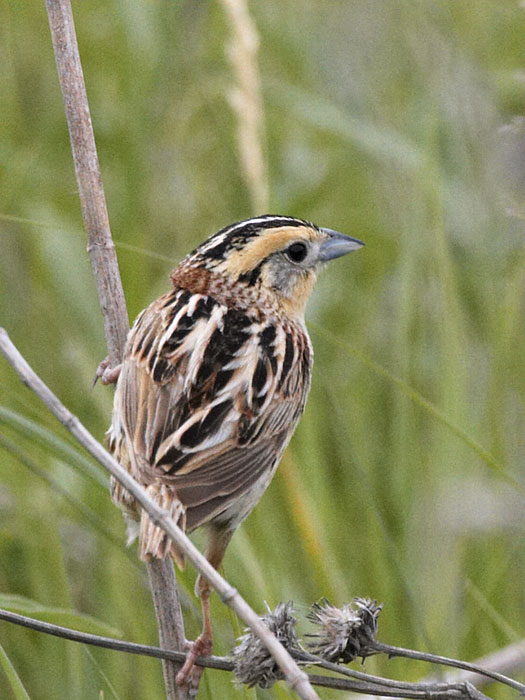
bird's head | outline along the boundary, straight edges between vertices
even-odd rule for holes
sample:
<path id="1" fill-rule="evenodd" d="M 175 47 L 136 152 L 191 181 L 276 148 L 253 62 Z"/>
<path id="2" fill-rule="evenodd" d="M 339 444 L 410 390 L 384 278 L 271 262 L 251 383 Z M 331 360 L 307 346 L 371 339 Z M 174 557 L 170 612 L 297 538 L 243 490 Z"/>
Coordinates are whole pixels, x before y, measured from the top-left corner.
<path id="1" fill-rule="evenodd" d="M 317 273 L 324 263 L 361 247 L 363 242 L 332 230 L 319 227 L 307 221 L 291 217 L 267 215 L 250 219 L 230 225 L 213 235 L 192 252 L 187 260 L 193 265 L 206 268 L 210 272 L 221 275 L 232 282 L 275 295 L 290 315 L 299 315 L 303 313 L 306 301 L 317 278 Z"/>

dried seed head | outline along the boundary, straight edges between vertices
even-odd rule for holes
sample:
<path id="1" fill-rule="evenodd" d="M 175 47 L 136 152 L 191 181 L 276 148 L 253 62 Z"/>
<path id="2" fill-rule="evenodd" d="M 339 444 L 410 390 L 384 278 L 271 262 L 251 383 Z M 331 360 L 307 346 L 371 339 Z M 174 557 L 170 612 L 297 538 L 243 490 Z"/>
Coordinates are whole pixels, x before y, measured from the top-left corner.
<path id="1" fill-rule="evenodd" d="M 250 630 L 245 630 L 245 634 L 238 639 L 238 643 L 233 652 L 234 672 L 238 681 L 251 687 L 258 685 L 263 688 L 269 688 L 277 681 L 284 678 L 281 670 L 263 643 Z M 268 613 L 261 618 L 282 645 L 290 652 L 301 650 L 295 630 L 296 619 L 293 614 L 293 603 L 290 601 L 286 603 L 279 603 L 273 612 L 268 607 Z"/>
<path id="2" fill-rule="evenodd" d="M 357 657 L 364 658 L 374 653 L 373 644 L 377 631 L 377 618 L 383 606 L 372 600 L 360 598 L 354 598 L 350 604 L 346 604 L 339 608 L 334 607 L 328 600 L 324 599 L 313 605 L 308 617 L 312 622 L 321 628 L 319 632 L 308 636 L 316 639 L 308 645 L 313 653 L 327 660 L 334 662 L 341 661 L 348 663 Z"/>

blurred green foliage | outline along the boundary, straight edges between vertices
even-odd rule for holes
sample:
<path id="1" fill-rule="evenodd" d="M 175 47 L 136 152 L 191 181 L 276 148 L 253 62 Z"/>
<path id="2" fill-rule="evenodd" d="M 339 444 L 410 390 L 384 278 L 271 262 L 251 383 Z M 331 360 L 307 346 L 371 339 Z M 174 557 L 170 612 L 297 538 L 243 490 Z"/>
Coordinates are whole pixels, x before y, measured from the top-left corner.
<path id="1" fill-rule="evenodd" d="M 335 263 L 320 281 L 307 315 L 316 354 L 313 385 L 305 416 L 263 501 L 233 538 L 223 572 L 256 610 L 293 598 L 301 614 L 322 595 L 339 605 L 357 594 L 383 600 L 380 639 L 471 660 L 521 637 L 525 626 L 523 472 L 525 449 L 524 396 L 524 129 L 514 118 L 525 110 L 525 10 L 519 0 L 390 0 L 308 0 L 250 3 L 260 38 L 259 62 L 263 88 L 272 211 L 304 217 L 365 240 L 363 251 Z M 168 271 L 184 254 L 224 224 L 253 214 L 236 153 L 236 122 L 226 98 L 233 80 L 225 51 L 231 34 L 220 4 L 187 0 L 75 1 L 75 19 L 112 226 L 131 318 L 168 286 Z M 95 368 L 105 354 L 101 316 L 85 247 L 71 156 L 44 5 L 38 0 L 2 0 L 0 7 L 0 263 L 1 323 L 38 373 L 101 441 L 110 419 L 112 389 L 89 387 Z M 137 642 L 156 643 L 156 628 L 143 568 L 124 544 L 124 525 L 105 488 L 106 478 L 18 380 L 5 361 L 0 361 L 0 595 L 17 597 L 17 607 L 69 610 L 72 618 L 85 615 Z M 0 674 L 0 696 L 62 699 L 99 697 L 132 700 L 163 697 L 159 662 L 80 646 L 1 623 L 0 641 L 7 657 Z M 207 671 L 201 698 L 283 698 L 289 695 L 282 683 L 267 692 L 236 689 L 227 675 Z M 228 653 L 241 627 L 217 599 L 213 600 L 217 653 Z M 412 662 L 371 659 L 366 669 L 414 681 L 429 670 Z M 189 567 L 181 576 L 189 636 L 197 634 L 201 616 L 192 593 L 194 574 Z M 323 699 L 342 696 L 321 690 Z"/>

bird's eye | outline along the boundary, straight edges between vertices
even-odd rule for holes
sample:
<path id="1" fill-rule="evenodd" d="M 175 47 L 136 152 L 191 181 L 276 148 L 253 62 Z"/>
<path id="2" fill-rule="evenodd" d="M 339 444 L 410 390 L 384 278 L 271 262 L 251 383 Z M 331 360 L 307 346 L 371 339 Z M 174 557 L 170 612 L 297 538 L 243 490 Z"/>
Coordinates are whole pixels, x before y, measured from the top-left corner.
<path id="1" fill-rule="evenodd" d="M 295 263 L 299 263 L 303 261 L 306 257 L 308 250 L 306 244 L 302 242 L 295 242 L 290 245 L 286 250 L 286 255 L 291 261 Z"/>

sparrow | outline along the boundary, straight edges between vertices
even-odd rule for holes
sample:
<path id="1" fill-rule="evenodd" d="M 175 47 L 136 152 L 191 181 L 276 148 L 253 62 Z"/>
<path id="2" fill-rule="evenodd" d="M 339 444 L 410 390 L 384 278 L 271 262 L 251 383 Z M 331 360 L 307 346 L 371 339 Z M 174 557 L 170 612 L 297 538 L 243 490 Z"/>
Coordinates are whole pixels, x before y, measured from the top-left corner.
<path id="1" fill-rule="evenodd" d="M 204 525 L 208 534 L 206 558 L 218 569 L 234 531 L 255 507 L 269 484 L 304 409 L 310 385 L 314 352 L 304 322 L 305 305 L 323 264 L 361 247 L 362 241 L 294 217 L 265 215 L 238 222 L 221 229 L 188 254 L 171 273 L 171 289 L 141 312 L 130 331 L 118 377 L 108 443 L 116 459 L 145 488 L 151 498 L 188 533 Z M 138 534 L 140 557 L 144 560 L 171 557 L 182 569 L 185 559 L 176 546 L 116 480 L 111 481 L 112 499 L 123 509 L 131 539 Z M 213 639 L 209 605 L 210 585 L 199 575 L 195 590 L 202 604 L 203 628 L 176 680 L 181 684 L 188 682 L 196 656 L 211 653 Z"/>

